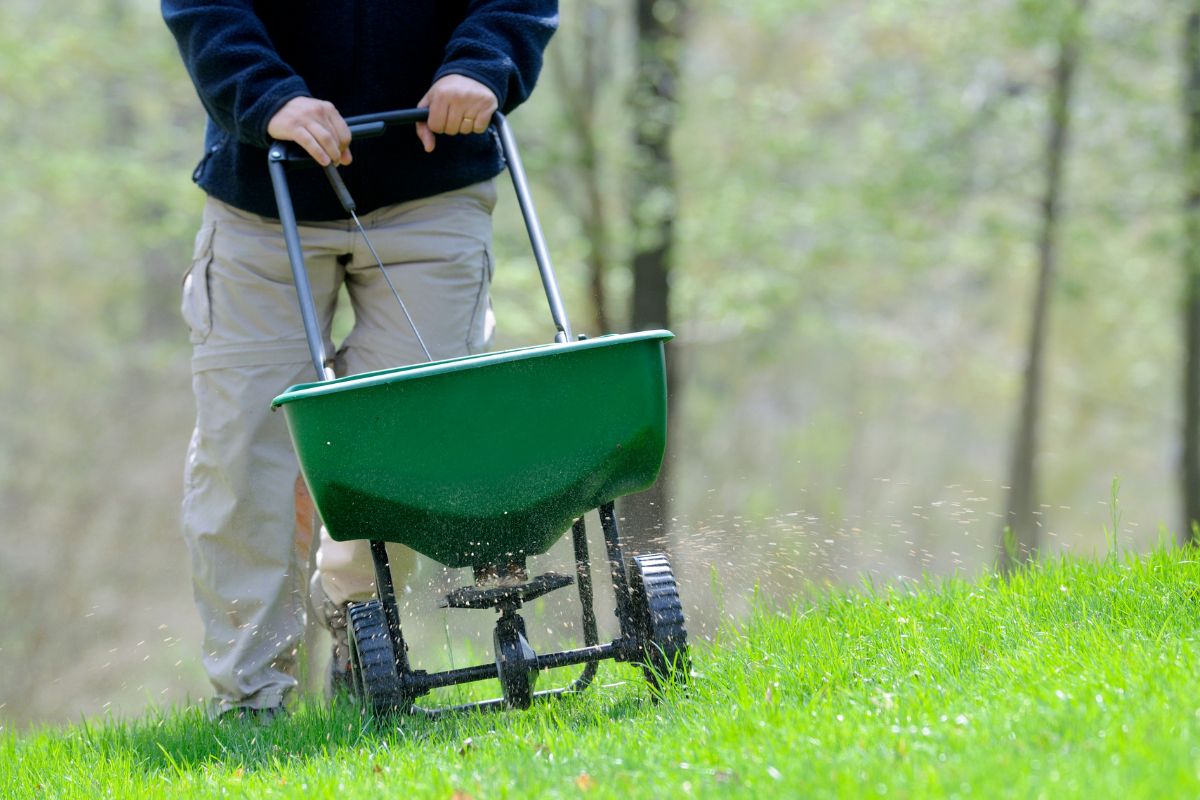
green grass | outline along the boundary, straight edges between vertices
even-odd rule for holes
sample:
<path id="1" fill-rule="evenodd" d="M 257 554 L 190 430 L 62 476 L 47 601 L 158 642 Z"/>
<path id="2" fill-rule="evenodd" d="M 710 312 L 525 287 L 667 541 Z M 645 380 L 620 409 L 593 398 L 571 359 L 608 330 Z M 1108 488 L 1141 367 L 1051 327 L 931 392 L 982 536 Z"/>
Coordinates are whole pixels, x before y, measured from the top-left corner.
<path id="1" fill-rule="evenodd" d="M 1200 795 L 1200 567 L 1192 550 L 1167 550 L 1141 558 L 1053 561 L 1004 579 L 949 580 L 900 589 L 831 592 L 786 612 L 765 612 L 696 653 L 697 678 L 691 695 L 652 705 L 633 673 L 602 666 L 601 679 L 629 678 L 628 683 L 525 712 L 371 726 L 351 707 L 308 707 L 270 726 L 209 724 L 195 708 L 128 722 L 105 721 L 0 738 L 0 797 L 290 796 L 354 798 L 395 797 L 787 797 L 866 796 L 1155 797 Z"/>

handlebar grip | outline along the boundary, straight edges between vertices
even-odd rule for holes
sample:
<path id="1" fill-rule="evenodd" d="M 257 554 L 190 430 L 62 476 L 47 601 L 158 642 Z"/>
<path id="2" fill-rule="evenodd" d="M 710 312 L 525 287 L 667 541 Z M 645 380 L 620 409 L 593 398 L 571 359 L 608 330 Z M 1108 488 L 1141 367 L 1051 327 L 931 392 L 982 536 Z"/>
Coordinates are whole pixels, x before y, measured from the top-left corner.
<path id="1" fill-rule="evenodd" d="M 345 119 L 351 133 L 352 141 L 381 136 L 389 126 L 413 124 L 428 121 L 428 109 L 414 108 L 349 117 Z M 311 158 L 300 146 L 292 142 L 275 142 L 273 147 L 278 146 L 279 160 L 290 162 L 312 163 Z"/>
<path id="2" fill-rule="evenodd" d="M 374 126 L 383 125 L 378 130 L 381 134 L 384 127 L 393 125 L 412 124 L 427 121 L 429 112 L 428 108 L 412 108 L 354 116 L 345 119 L 347 125 L 351 127 L 353 133 L 356 126 Z"/>
<path id="3" fill-rule="evenodd" d="M 428 120 L 428 109 L 412 108 L 350 117 L 345 120 L 350 129 L 352 141 L 382 135 L 388 126 L 414 124 Z M 334 163 L 324 167 L 325 174 L 343 209 L 349 214 L 355 211 L 356 205 Z M 271 149 L 271 160 L 306 163 L 311 163 L 311 157 L 298 145 L 292 142 L 275 142 Z"/>
<path id="4" fill-rule="evenodd" d="M 379 136 L 383 134 L 387 126 L 384 122 L 378 121 L 373 122 L 359 123 L 349 125 L 352 141 Z"/>

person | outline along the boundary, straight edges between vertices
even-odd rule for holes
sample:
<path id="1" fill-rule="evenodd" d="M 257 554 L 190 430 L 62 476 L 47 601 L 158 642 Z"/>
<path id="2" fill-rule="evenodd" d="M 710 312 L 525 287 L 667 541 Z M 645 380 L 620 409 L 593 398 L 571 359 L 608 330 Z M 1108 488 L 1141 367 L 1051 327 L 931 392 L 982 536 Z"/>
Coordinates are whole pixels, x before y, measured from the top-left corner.
<path id="1" fill-rule="evenodd" d="M 482 352 L 490 342 L 491 217 L 502 156 L 494 136 L 483 135 L 497 109 L 509 112 L 528 98 L 540 71 L 544 49 L 557 25 L 557 0 L 410 0 L 406 2 L 264 3 L 247 0 L 161 0 L 161 11 L 208 116 L 204 152 L 192 178 L 208 194 L 182 293 L 182 312 L 190 331 L 197 419 L 186 457 L 182 524 L 191 559 L 195 601 L 204 625 L 203 661 L 215 692 L 210 713 L 274 717 L 295 687 L 296 650 L 303 631 L 306 566 L 297 562 L 293 487 L 299 471 L 283 416 L 270 411 L 271 398 L 313 374 L 267 167 L 266 150 L 272 139 L 296 142 L 320 165 L 338 164 L 377 251 L 434 359 Z M 293 171 L 289 178 L 313 291 L 329 351 L 332 314 L 344 284 L 356 322 L 330 365 L 338 376 L 388 368 L 425 359 L 377 267 L 319 169 Z M 373 574 L 367 542 L 334 542 L 322 534 L 312 584 L 312 606 L 335 634 L 333 670 L 343 678 L 349 662 L 345 644 L 344 604 L 372 596 Z M 427 124 L 350 144 L 348 116 L 414 106 L 430 109 Z"/>

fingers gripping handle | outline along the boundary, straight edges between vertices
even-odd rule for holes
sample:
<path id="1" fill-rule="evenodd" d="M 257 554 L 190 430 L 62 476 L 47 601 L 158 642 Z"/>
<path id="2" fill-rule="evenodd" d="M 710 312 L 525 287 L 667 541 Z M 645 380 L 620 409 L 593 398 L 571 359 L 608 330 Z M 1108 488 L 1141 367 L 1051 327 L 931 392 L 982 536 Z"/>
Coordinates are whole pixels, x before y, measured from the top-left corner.
<path id="1" fill-rule="evenodd" d="M 351 117 L 344 119 L 350 131 L 352 142 L 385 134 L 387 128 L 392 126 L 413 124 L 426 121 L 428 117 L 428 109 L 405 109 L 394 111 Z M 294 142 L 274 142 L 272 148 L 280 146 L 280 160 L 305 164 L 315 163 L 304 149 Z"/>

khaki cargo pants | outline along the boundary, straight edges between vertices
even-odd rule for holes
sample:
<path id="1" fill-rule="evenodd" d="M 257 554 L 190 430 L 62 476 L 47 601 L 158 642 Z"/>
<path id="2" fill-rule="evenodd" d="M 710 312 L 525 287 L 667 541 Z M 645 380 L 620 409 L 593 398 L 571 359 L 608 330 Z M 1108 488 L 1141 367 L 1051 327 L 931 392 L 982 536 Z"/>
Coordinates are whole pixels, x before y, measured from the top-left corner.
<path id="1" fill-rule="evenodd" d="M 186 460 L 182 525 L 191 557 L 195 599 L 205 628 L 203 661 L 216 692 L 215 712 L 237 707 L 263 708 L 278 705 L 294 686 L 295 649 L 303 633 L 307 566 L 297 559 L 294 488 L 298 467 L 282 413 L 271 412 L 271 400 L 291 385 L 315 380 L 279 222 L 244 212 L 209 197 L 183 289 L 182 311 L 191 333 L 197 419 Z M 485 351 L 490 341 L 491 213 L 495 203 L 495 183 L 489 182 L 379 210 L 360 218 L 435 360 Z M 346 285 L 355 316 L 355 325 L 336 354 L 333 367 L 342 376 L 422 361 L 424 356 L 364 242 L 348 222 L 302 224 L 300 230 L 315 301 L 329 353 L 331 324 L 340 286 Z M 312 583 L 335 603 L 368 598 L 373 590 L 373 571 L 366 541 L 337 543 L 322 535 L 317 557 L 319 577 Z"/>

